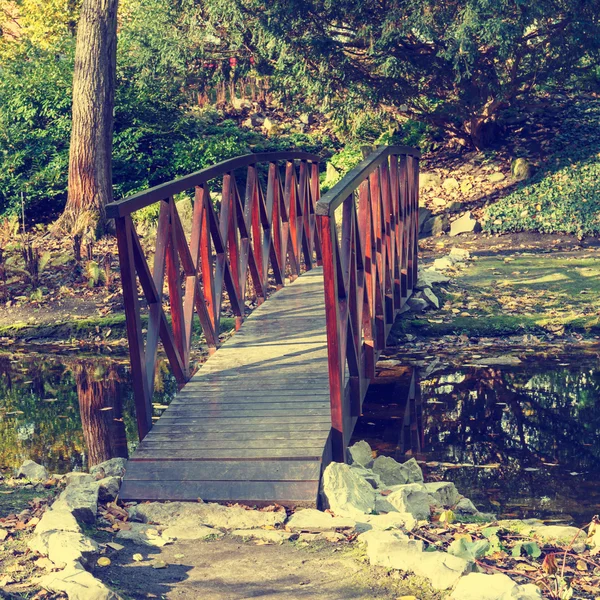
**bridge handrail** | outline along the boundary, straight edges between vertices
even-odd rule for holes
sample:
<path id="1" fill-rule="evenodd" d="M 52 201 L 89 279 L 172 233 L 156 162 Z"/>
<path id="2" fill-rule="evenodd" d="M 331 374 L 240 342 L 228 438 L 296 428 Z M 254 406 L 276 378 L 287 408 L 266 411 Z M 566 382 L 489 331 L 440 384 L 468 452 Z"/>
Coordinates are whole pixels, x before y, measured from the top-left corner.
<path id="1" fill-rule="evenodd" d="M 378 148 L 323 196 L 316 207 L 321 235 L 325 296 L 331 418 L 332 423 L 331 438 L 333 460 L 345 462 L 345 449 L 361 409 L 368 385 L 375 376 L 375 365 L 386 344 L 386 340 L 395 318 L 405 303 L 417 280 L 418 218 L 418 176 L 420 152 L 415 148 L 394 146 Z"/>
<path id="2" fill-rule="evenodd" d="M 302 267 L 306 270 L 321 262 L 320 236 L 316 223 L 315 207 L 319 197 L 319 157 L 305 152 L 285 151 L 281 152 L 249 154 L 224 161 L 186 176 L 154 187 L 107 206 L 107 216 L 115 220 L 131 368 L 139 436 L 143 439 L 152 425 L 152 401 L 159 339 L 162 343 L 177 382 L 184 385 L 190 379 L 190 355 L 194 313 L 198 315 L 210 352 L 219 346 L 220 323 L 225 291 L 238 329 L 244 319 L 246 298 L 256 298 L 260 305 L 274 288 L 279 289 L 299 275 Z M 152 269 L 148 263 L 131 213 L 160 202 L 155 251 Z M 175 195 L 195 187 L 190 239 L 187 239 L 175 202 Z M 148 327 L 145 341 L 142 332 L 138 280 L 148 307 Z M 219 211 L 215 208 L 209 183 L 222 176 L 222 190 Z M 240 194 L 235 174 L 246 167 L 245 192 Z M 164 307 L 165 274 L 171 320 L 167 319 Z M 262 163 L 267 167 L 265 191 L 258 168 Z M 247 282 L 252 282 L 252 294 L 248 289 Z"/>

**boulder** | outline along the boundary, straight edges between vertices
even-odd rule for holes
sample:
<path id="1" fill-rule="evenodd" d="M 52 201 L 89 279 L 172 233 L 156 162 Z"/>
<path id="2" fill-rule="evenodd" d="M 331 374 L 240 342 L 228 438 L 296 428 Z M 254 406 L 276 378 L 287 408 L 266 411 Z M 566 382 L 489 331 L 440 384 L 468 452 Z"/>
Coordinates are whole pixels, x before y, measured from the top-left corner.
<path id="1" fill-rule="evenodd" d="M 430 268 L 430 269 L 419 270 L 417 282 L 415 288 L 418 289 L 423 289 L 427 287 L 430 287 L 435 284 L 445 283 L 449 283 L 449 278 L 438 271 L 434 269 Z"/>
<path id="2" fill-rule="evenodd" d="M 431 506 L 435 506 L 435 500 L 427 492 L 425 487 L 419 483 L 413 483 L 400 486 L 396 486 L 394 491 L 387 497 L 388 501 L 401 513 L 410 513 L 416 520 L 425 520 L 429 519 L 431 512 Z"/>
<path id="3" fill-rule="evenodd" d="M 108 477 L 123 477 L 126 469 L 127 459 L 123 458 L 114 458 L 101 463 L 91 468 L 90 473 L 97 479 L 102 479 Z"/>
<path id="4" fill-rule="evenodd" d="M 457 179 L 456 179 L 452 177 L 445 179 L 442 184 L 443 189 L 447 192 L 451 192 L 459 189 L 460 185 Z"/>
<path id="5" fill-rule="evenodd" d="M 456 488 L 454 483 L 450 482 L 431 482 L 424 484 L 427 492 L 441 505 L 447 507 L 454 506 L 458 500 L 459 496 L 458 490 Z"/>
<path id="6" fill-rule="evenodd" d="M 41 587 L 49 591 L 57 593 L 63 592 L 68 596 L 69 600 L 119 600 L 119 596 L 109 589 L 99 580 L 86 570 L 77 562 L 68 565 L 66 569 L 43 576 L 39 582 Z"/>
<path id="7" fill-rule="evenodd" d="M 196 520 L 181 520 L 163 530 L 161 537 L 168 539 L 168 538 L 176 540 L 199 540 L 212 539 L 221 537 L 225 534 L 217 529 L 198 524 Z"/>
<path id="8" fill-rule="evenodd" d="M 447 231 L 448 231 L 450 226 L 448 217 L 444 214 L 432 216 L 426 220 L 421 228 L 420 233 L 422 237 L 435 236 Z"/>
<path id="9" fill-rule="evenodd" d="M 414 458 L 404 463 L 399 463 L 390 457 L 380 456 L 374 460 L 372 471 L 378 475 L 386 486 L 392 486 L 423 481 L 423 474 L 418 464 Z"/>
<path id="10" fill-rule="evenodd" d="M 424 288 L 421 293 L 426 301 L 432 306 L 437 309 L 441 306 L 438 298 L 433 292 L 430 288 Z"/>
<path id="11" fill-rule="evenodd" d="M 473 515 L 479 512 L 471 500 L 467 498 L 463 498 L 458 501 L 455 507 L 455 512 L 462 514 L 469 514 Z"/>
<path id="12" fill-rule="evenodd" d="M 413 312 L 422 312 L 428 308 L 429 304 L 425 299 L 413 296 L 408 299 L 407 304 Z"/>
<path id="13" fill-rule="evenodd" d="M 517 584 L 505 574 L 500 574 L 488 575 L 480 573 L 470 573 L 460 579 L 450 597 L 453 600 L 501 600 L 506 593 L 511 593 Z"/>
<path id="14" fill-rule="evenodd" d="M 375 503 L 375 511 L 377 514 L 394 512 L 398 512 L 396 508 L 391 504 L 390 504 L 385 496 L 377 495 Z"/>
<path id="15" fill-rule="evenodd" d="M 50 534 L 47 539 L 48 550 L 47 555 L 50 560 L 57 565 L 68 565 L 76 561 L 83 561 L 88 555 L 98 551 L 98 543 L 80 533 L 64 531 L 58 531 Z"/>
<path id="16" fill-rule="evenodd" d="M 435 188 L 440 187 L 442 183 L 442 179 L 437 173 L 433 172 L 427 172 L 423 171 L 419 173 L 419 184 L 420 188 L 424 189 Z"/>
<path id="17" fill-rule="evenodd" d="M 515 159 L 511 163 L 511 174 L 513 178 L 518 181 L 526 180 L 532 177 L 534 173 L 534 168 L 532 164 L 525 158 L 520 157 Z"/>
<path id="18" fill-rule="evenodd" d="M 231 536 L 239 537 L 245 539 L 252 539 L 275 543 L 281 543 L 288 540 L 294 536 L 293 533 L 281 530 L 250 529 L 251 530 L 235 530 L 231 532 Z"/>
<path id="19" fill-rule="evenodd" d="M 424 208 L 419 208 L 418 218 L 418 222 L 419 232 L 423 231 L 424 224 L 429 220 L 432 215 L 432 211 L 428 209 Z"/>
<path id="20" fill-rule="evenodd" d="M 22 464 L 18 471 L 17 476 L 26 478 L 31 481 L 46 481 L 49 476 L 47 469 L 43 466 L 39 464 L 32 460 L 25 460 Z"/>
<path id="21" fill-rule="evenodd" d="M 96 518 L 99 492 L 99 486 L 94 483 L 81 485 L 69 486 L 60 494 L 58 500 L 53 504 L 53 509 L 70 511 L 76 519 L 86 523 L 94 523 Z"/>
<path id="22" fill-rule="evenodd" d="M 501 600 L 542 600 L 543 596 L 541 590 L 534 584 L 525 584 L 521 585 L 517 585 L 509 591 L 505 592 L 501 597 Z"/>
<path id="23" fill-rule="evenodd" d="M 329 507 L 335 514 L 343 516 L 353 516 L 373 513 L 375 505 L 375 492 L 371 485 L 354 472 L 348 465 L 340 463 L 330 463 L 324 472 L 322 488 L 324 497 Z"/>
<path id="24" fill-rule="evenodd" d="M 72 513 L 67 509 L 60 510 L 53 507 L 46 511 L 35 528 L 34 534 L 28 543 L 28 547 L 33 551 L 47 556 L 48 552 L 48 543 L 49 537 L 55 533 L 62 532 L 67 532 L 77 534 L 81 533 L 80 527 Z"/>
<path id="25" fill-rule="evenodd" d="M 88 473 L 80 472 L 70 472 L 65 475 L 65 480 L 66 486 L 74 486 L 90 484 L 95 482 L 96 478 L 92 475 Z"/>
<path id="26" fill-rule="evenodd" d="M 371 447 L 366 441 L 360 441 L 347 448 L 351 459 L 351 464 L 355 464 L 361 465 L 369 469 L 373 463 L 373 455 Z"/>
<path id="27" fill-rule="evenodd" d="M 470 571 L 472 567 L 471 563 L 463 558 L 451 555 L 445 552 L 433 551 L 435 552 L 424 552 L 412 569 L 415 574 L 428 579 L 432 587 L 436 590 L 445 590 L 454 587 L 464 574 Z"/>
<path id="28" fill-rule="evenodd" d="M 346 517 L 336 516 L 314 509 L 303 509 L 295 512 L 289 519 L 286 524 L 286 528 L 295 532 L 306 532 L 317 533 L 326 531 L 345 530 L 349 530 L 354 528 L 356 524 L 354 520 Z"/>
<path id="29" fill-rule="evenodd" d="M 117 532 L 116 537 L 117 539 L 128 540 L 138 544 L 153 546 L 158 547 L 162 547 L 170 543 L 172 543 L 173 539 L 160 534 L 162 533 L 154 526 L 141 523 L 130 523 L 131 527 L 130 529 L 122 529 Z"/>
<path id="30" fill-rule="evenodd" d="M 449 236 L 455 236 L 464 233 L 476 233 L 481 231 L 481 225 L 472 215 L 469 210 L 460 217 L 451 223 Z"/>
<path id="31" fill-rule="evenodd" d="M 376 474 L 370 469 L 368 469 L 358 464 L 351 464 L 351 470 L 358 475 L 367 481 L 372 487 L 376 489 L 382 486 L 382 482 L 378 474 Z"/>
<path id="32" fill-rule="evenodd" d="M 276 527 L 282 525 L 286 518 L 285 510 L 267 511 L 247 510 L 241 506 L 233 506 L 229 507 L 211 503 L 167 502 L 169 503 L 152 502 L 133 506 L 129 510 L 130 519 L 148 523 L 154 523 L 162 525 L 172 525 L 183 519 L 194 518 L 198 524 L 203 524 L 215 528 L 220 528 L 229 530 L 236 529 L 249 529 L 270 526 Z"/>
<path id="33" fill-rule="evenodd" d="M 108 502 L 114 500 L 118 495 L 121 483 L 121 477 L 111 476 L 98 480 L 96 483 L 99 493 L 98 497 L 101 502 Z"/>
<path id="34" fill-rule="evenodd" d="M 411 514 L 407 513 L 390 512 L 386 514 L 370 515 L 366 515 L 358 520 L 355 527 L 356 531 L 361 533 L 372 530 L 383 531 L 388 530 L 403 529 L 407 531 L 411 531 L 416 527 L 417 522 Z"/>

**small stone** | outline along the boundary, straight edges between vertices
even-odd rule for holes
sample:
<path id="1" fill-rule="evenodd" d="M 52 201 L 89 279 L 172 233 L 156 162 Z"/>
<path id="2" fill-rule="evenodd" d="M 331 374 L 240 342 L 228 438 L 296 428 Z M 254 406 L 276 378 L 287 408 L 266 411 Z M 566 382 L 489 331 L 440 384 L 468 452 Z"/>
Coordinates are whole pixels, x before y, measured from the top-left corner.
<path id="1" fill-rule="evenodd" d="M 511 174 L 513 178 L 518 181 L 526 180 L 532 177 L 534 173 L 534 167 L 527 159 L 523 158 L 517 158 L 512 161 L 511 166 Z"/>
<path id="2" fill-rule="evenodd" d="M 446 205 L 447 203 L 447 201 L 443 198 L 438 197 L 434 197 L 433 199 L 432 197 L 432 203 L 436 206 L 441 207 Z"/>
<path id="3" fill-rule="evenodd" d="M 449 236 L 455 236 L 464 233 L 476 233 L 481 231 L 481 226 L 477 220 L 472 215 L 470 211 L 467 211 L 466 213 L 451 223 Z"/>
<path id="4" fill-rule="evenodd" d="M 369 514 L 373 512 L 375 504 L 375 492 L 370 484 L 353 472 L 348 465 L 340 463 L 330 463 L 325 470 L 323 477 L 323 493 L 330 509 L 337 515 L 350 517 L 361 514 Z"/>
<path id="5" fill-rule="evenodd" d="M 292 531 L 313 532 L 318 532 L 340 530 L 350 530 L 354 528 L 356 524 L 354 520 L 346 517 L 336 516 L 314 509 L 303 509 L 295 512 L 289 519 L 286 524 L 286 528 Z"/>
<path id="6" fill-rule="evenodd" d="M 87 571 L 77 562 L 68 565 L 64 570 L 46 575 L 40 579 L 39 583 L 41 587 L 54 593 L 62 592 L 66 594 L 70 600 L 119 600 L 119 597 L 91 574 Z"/>
<path id="7" fill-rule="evenodd" d="M 450 507 L 455 505 L 458 500 L 459 494 L 453 482 L 431 482 L 424 484 L 427 492 L 434 497 L 435 500 L 441 505 L 445 507 Z"/>
<path id="8" fill-rule="evenodd" d="M 435 501 L 427 492 L 425 487 L 419 483 L 414 483 L 399 486 L 386 498 L 400 513 L 410 513 L 416 520 L 425 520 L 429 519 L 431 512 L 430 507 L 434 505 Z"/>
<path id="9" fill-rule="evenodd" d="M 471 257 L 469 250 L 457 247 L 453 247 L 450 251 L 449 256 L 456 261 L 465 261 L 470 259 Z"/>
<path id="10" fill-rule="evenodd" d="M 445 256 L 447 257 L 442 257 L 434 260 L 432 268 L 437 271 L 444 271 L 454 267 L 456 262 L 454 259 L 449 256 Z"/>
<path id="11" fill-rule="evenodd" d="M 160 532 L 153 526 L 145 524 L 135 523 L 131 523 L 131 529 L 125 530 L 119 530 L 115 536 L 119 539 L 129 540 L 135 543 L 140 544 L 158 547 L 162 547 L 173 542 L 172 538 L 161 536 Z"/>
<path id="12" fill-rule="evenodd" d="M 357 464 L 369 468 L 373 463 L 373 454 L 370 445 L 365 441 L 360 441 L 347 448 L 351 459 L 351 464 Z"/>
<path id="13" fill-rule="evenodd" d="M 448 178 L 443 181 L 442 186 L 445 191 L 450 192 L 459 189 L 460 185 L 457 179 L 450 177 L 452 178 Z"/>
<path id="14" fill-rule="evenodd" d="M 231 536 L 240 537 L 246 539 L 251 539 L 274 543 L 281 543 L 290 539 L 295 534 L 282 530 L 251 529 L 252 530 L 235 530 L 231 532 Z"/>
<path id="15" fill-rule="evenodd" d="M 41 465 L 32 460 L 25 460 L 19 469 L 17 476 L 19 477 L 23 477 L 31 481 L 46 481 L 49 476 L 47 469 Z"/>
<path id="16" fill-rule="evenodd" d="M 505 176 L 502 172 L 498 171 L 491 174 L 488 178 L 491 183 L 497 183 L 502 181 L 506 178 Z"/>
<path id="17" fill-rule="evenodd" d="M 106 477 L 123 477 L 126 469 L 127 459 L 123 458 L 114 458 L 101 463 L 91 468 L 89 473 L 97 479 L 102 479 Z"/>
<path id="18" fill-rule="evenodd" d="M 140 562 L 144 560 L 143 555 L 139 553 L 135 553 L 132 557 L 133 561 L 138 562 Z"/>
<path id="19" fill-rule="evenodd" d="M 518 585 L 505 574 L 500 574 L 488 575 L 480 573 L 470 573 L 460 579 L 450 597 L 453 600 L 501 600 L 504 594 L 510 593 Z"/>
<path id="20" fill-rule="evenodd" d="M 157 569 L 163 569 L 167 567 L 168 566 L 166 562 L 160 560 L 153 563 L 152 568 Z"/>

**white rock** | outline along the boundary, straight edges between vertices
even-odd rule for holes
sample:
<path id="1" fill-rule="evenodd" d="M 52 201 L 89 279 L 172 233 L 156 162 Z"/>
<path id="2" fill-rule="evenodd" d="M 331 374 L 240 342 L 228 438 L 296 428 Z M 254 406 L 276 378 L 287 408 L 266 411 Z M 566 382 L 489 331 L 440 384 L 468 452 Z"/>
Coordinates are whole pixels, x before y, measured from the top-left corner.
<path id="1" fill-rule="evenodd" d="M 542 525 L 534 529 L 534 535 L 545 542 L 570 543 L 575 540 L 575 542 L 586 542 L 587 536 L 585 532 L 575 527 L 570 526 L 552 525 L 548 526 Z"/>
<path id="2" fill-rule="evenodd" d="M 158 547 L 162 547 L 170 543 L 172 543 L 173 539 L 163 535 L 161 533 L 155 526 L 141 523 L 130 523 L 132 529 L 126 530 L 119 530 L 116 536 L 118 539 L 129 540 L 135 543 Z"/>
<path id="3" fill-rule="evenodd" d="M 438 298 L 433 292 L 430 288 L 424 288 L 421 293 L 422 293 L 425 298 L 434 308 L 439 309 L 440 305 L 439 299 Z"/>
<path id="4" fill-rule="evenodd" d="M 358 475 L 364 479 L 374 488 L 378 488 L 383 485 L 383 483 L 379 475 L 375 473 L 370 469 L 364 467 L 357 463 L 350 465 L 351 470 Z"/>
<path id="5" fill-rule="evenodd" d="M 435 501 L 427 492 L 424 485 L 417 483 L 399 486 L 387 497 L 388 501 L 401 513 L 406 512 L 412 514 L 415 519 L 420 520 L 424 520 L 429 519 L 431 512 L 430 507 L 435 505 Z"/>
<path id="6" fill-rule="evenodd" d="M 94 475 L 98 480 L 106 477 L 124 477 L 126 467 L 127 459 L 123 458 L 114 458 L 101 463 L 95 466 L 90 469 L 90 474 Z"/>
<path id="7" fill-rule="evenodd" d="M 470 573 L 459 580 L 453 592 L 450 597 L 454 600 L 500 600 L 506 593 L 510 593 L 517 585 L 511 578 L 504 574 L 500 574 L 488 575 L 480 573 Z"/>
<path id="8" fill-rule="evenodd" d="M 412 569 L 414 573 L 426 578 L 430 581 L 432 587 L 437 590 L 445 590 L 454 587 L 464 574 L 471 570 L 472 566 L 470 562 L 459 557 L 451 555 L 445 552 L 424 552 Z"/>
<path id="9" fill-rule="evenodd" d="M 449 235 L 454 236 L 465 233 L 477 232 L 481 230 L 481 226 L 477 220 L 473 217 L 470 211 L 467 211 L 466 213 L 451 223 L 451 226 Z"/>
<path id="10" fill-rule="evenodd" d="M 360 441 L 348 447 L 348 452 L 351 458 L 351 464 L 357 463 L 356 464 L 369 468 L 373 462 L 372 450 L 369 444 L 365 441 Z"/>
<path id="11" fill-rule="evenodd" d="M 80 527 L 72 513 L 68 510 L 60 510 L 53 507 L 44 513 L 40 521 L 35 528 L 34 533 L 28 543 L 28 547 L 33 551 L 46 556 L 48 555 L 48 540 L 51 535 L 58 532 L 69 532 L 77 534 L 81 533 Z"/>
<path id="12" fill-rule="evenodd" d="M 187 520 L 182 520 L 168 527 L 163 531 L 161 537 L 165 538 L 169 538 L 177 540 L 203 540 L 213 538 L 218 538 L 224 535 L 220 530 L 198 524 L 195 520 L 185 521 Z"/>
<path id="13" fill-rule="evenodd" d="M 47 469 L 34 461 L 30 460 L 25 460 L 19 469 L 17 476 L 24 477 L 32 481 L 46 481 L 49 476 Z"/>
<path id="14" fill-rule="evenodd" d="M 452 191 L 459 189 L 460 185 L 458 181 L 454 178 L 450 177 L 451 178 L 447 178 L 443 181 L 442 186 L 445 190 L 449 192 Z"/>
<path id="15" fill-rule="evenodd" d="M 268 542 L 277 543 L 281 543 L 290 539 L 294 534 L 290 532 L 279 530 L 249 529 L 251 530 L 235 530 L 231 532 L 231 535 L 247 539 L 255 539 Z"/>
<path id="16" fill-rule="evenodd" d="M 68 565 L 76 561 L 80 561 L 84 559 L 85 555 L 93 553 L 98 551 L 98 543 L 80 533 L 60 531 L 51 533 L 47 539 L 48 549 L 47 555 L 49 559 L 57 565 Z"/>
<path id="17" fill-rule="evenodd" d="M 369 514 L 374 511 L 376 493 L 371 485 L 351 470 L 348 465 L 340 463 L 330 463 L 324 471 L 323 480 L 323 494 L 330 509 L 337 515 L 354 517 L 358 515 Z"/>
<path id="18" fill-rule="evenodd" d="M 375 459 L 372 468 L 373 472 L 380 476 L 383 483 L 387 486 L 391 486 L 417 482 L 422 482 L 423 478 L 422 471 L 414 458 L 404 463 L 399 463 L 390 457 L 380 456 Z"/>
<path id="19" fill-rule="evenodd" d="M 506 592 L 502 595 L 501 600 L 542 600 L 543 596 L 540 589 L 534 584 L 516 585 L 512 590 Z"/>
<path id="20" fill-rule="evenodd" d="M 119 600 L 118 595 L 113 592 L 80 565 L 78 562 L 68 565 L 66 569 L 43 576 L 40 580 L 40 585 L 45 589 L 55 593 L 62 592 L 66 593 L 70 600 Z"/>
<path id="21" fill-rule="evenodd" d="M 70 510 L 78 520 L 88 523 L 94 523 L 96 517 L 99 491 L 98 484 L 88 484 L 69 486 L 61 493 L 57 501 L 54 503 L 53 508 L 57 510 Z"/>
<path id="22" fill-rule="evenodd" d="M 443 271 L 454 267 L 455 263 L 453 259 L 448 256 L 440 258 L 434 260 L 432 268 L 439 271 Z"/>
<path id="23" fill-rule="evenodd" d="M 203 524 L 211 527 L 230 530 L 235 529 L 249 529 L 270 526 L 279 526 L 286 520 L 285 510 L 279 510 L 270 512 L 253 510 L 248 510 L 240 506 L 234 506 L 228 507 L 212 503 L 201 503 L 172 502 L 166 503 L 152 502 L 133 506 L 129 510 L 130 519 L 144 522 L 155 523 L 162 525 L 171 525 L 182 519 L 195 518 L 198 524 Z"/>
<path id="24" fill-rule="evenodd" d="M 450 482 L 431 482 L 424 484 L 428 493 L 433 496 L 438 503 L 443 506 L 448 507 L 454 506 L 458 500 L 459 496 L 458 490 L 456 488 L 454 483 Z"/>
<path id="25" fill-rule="evenodd" d="M 462 261 L 469 260 L 471 256 L 469 250 L 456 247 L 453 247 L 450 251 L 450 257 L 457 261 Z"/>
<path id="26" fill-rule="evenodd" d="M 354 520 L 346 517 L 336 516 L 314 509 L 303 509 L 295 512 L 286 523 L 286 527 L 292 531 L 317 532 L 354 529 L 356 523 Z"/>
<path id="27" fill-rule="evenodd" d="M 376 515 L 366 515 L 358 520 L 356 524 L 356 531 L 361 533 L 372 530 L 383 531 L 388 530 L 403 529 L 407 531 L 412 531 L 418 523 L 410 513 L 390 512 L 386 514 Z"/>
<path id="28" fill-rule="evenodd" d="M 434 284 L 440 284 L 447 283 L 451 280 L 445 275 L 444 275 L 437 270 L 432 267 L 430 268 L 419 271 L 416 289 L 423 289 L 419 286 L 430 287 Z"/>

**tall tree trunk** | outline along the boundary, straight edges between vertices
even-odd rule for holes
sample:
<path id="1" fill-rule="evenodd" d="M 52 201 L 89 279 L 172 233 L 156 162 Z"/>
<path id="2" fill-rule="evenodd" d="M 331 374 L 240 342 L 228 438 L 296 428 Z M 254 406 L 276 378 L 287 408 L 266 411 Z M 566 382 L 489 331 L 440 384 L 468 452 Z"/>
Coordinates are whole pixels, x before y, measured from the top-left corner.
<path id="1" fill-rule="evenodd" d="M 77 32 L 73 85 L 72 128 L 70 149 L 67 204 L 59 223 L 60 228 L 74 234 L 101 233 L 105 225 L 105 205 L 112 200 L 112 168 L 111 163 L 113 128 L 113 115 L 116 72 L 117 22 L 118 0 L 83 0 Z"/>

